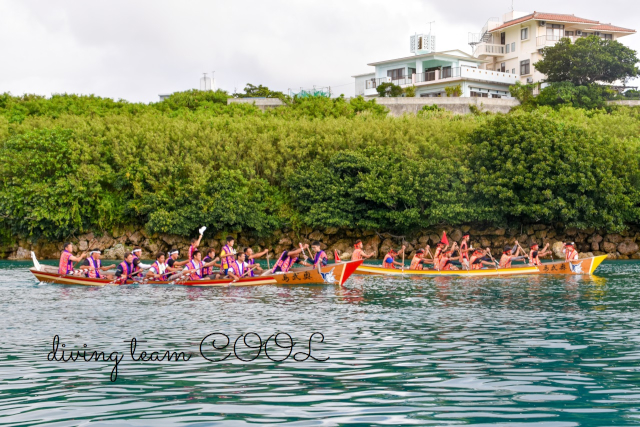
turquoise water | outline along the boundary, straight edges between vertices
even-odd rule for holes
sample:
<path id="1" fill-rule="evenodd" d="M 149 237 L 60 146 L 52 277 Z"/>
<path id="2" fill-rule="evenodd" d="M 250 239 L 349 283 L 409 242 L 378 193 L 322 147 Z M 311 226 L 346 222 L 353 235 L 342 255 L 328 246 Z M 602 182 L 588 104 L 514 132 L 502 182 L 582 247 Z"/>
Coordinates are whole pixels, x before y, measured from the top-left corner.
<path id="1" fill-rule="evenodd" d="M 3 316 L 0 343 L 0 424 L 7 425 L 235 425 L 398 425 L 603 426 L 640 425 L 640 262 L 604 262 L 594 278 L 540 276 L 478 279 L 352 277 L 345 287 L 317 286 L 202 289 L 164 286 L 76 287 L 37 283 L 21 262 L 0 262 L 0 310 Z M 311 352 L 318 360 L 273 362 L 261 354 L 255 361 L 242 362 L 233 355 L 223 362 L 209 362 L 199 354 L 201 339 L 214 332 L 226 333 L 232 341 L 244 333 L 257 332 L 263 340 L 277 332 L 288 332 L 296 342 L 293 353 L 304 353 L 312 332 L 324 333 L 324 344 L 315 337 Z M 59 362 L 46 360 L 56 334 L 68 349 L 117 352 L 123 356 L 115 383 L 110 380 L 114 362 Z M 137 351 L 181 351 L 194 354 L 189 361 L 133 361 L 129 353 L 132 337 L 138 340 Z M 287 339 L 280 335 L 280 350 L 270 342 L 268 350 L 273 358 L 287 357 Z M 238 355 L 247 360 L 257 352 L 238 345 Z M 204 354 L 213 359 L 226 352 L 214 352 L 207 342 Z M 226 341 L 218 336 L 217 347 Z M 254 335 L 247 343 L 258 342 Z"/>

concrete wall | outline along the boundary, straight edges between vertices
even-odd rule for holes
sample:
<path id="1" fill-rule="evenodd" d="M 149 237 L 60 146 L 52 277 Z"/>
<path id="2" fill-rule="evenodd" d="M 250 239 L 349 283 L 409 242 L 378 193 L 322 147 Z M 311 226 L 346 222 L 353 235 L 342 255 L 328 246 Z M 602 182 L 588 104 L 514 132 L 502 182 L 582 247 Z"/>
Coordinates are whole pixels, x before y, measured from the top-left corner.
<path id="1" fill-rule="evenodd" d="M 634 107 L 635 106 L 640 106 L 640 100 L 617 100 L 615 101 L 608 101 L 607 103 L 611 105 L 618 105 Z"/>
<path id="2" fill-rule="evenodd" d="M 495 113 L 508 113 L 514 107 L 520 104 L 516 99 L 480 98 L 471 98 L 467 97 L 455 98 L 448 98 L 444 97 L 436 98 L 427 97 L 421 98 L 412 98 L 400 97 L 398 98 L 375 98 L 378 104 L 386 106 L 390 111 L 390 116 L 400 116 L 404 114 L 415 114 L 426 105 L 436 105 L 441 108 L 451 111 L 457 114 L 465 114 L 470 113 L 469 105 L 474 105 L 480 110 Z M 237 99 L 233 98 L 228 100 L 228 104 L 235 103 L 253 103 L 261 109 L 274 108 L 285 104 L 278 99 L 270 98 L 245 98 Z"/>

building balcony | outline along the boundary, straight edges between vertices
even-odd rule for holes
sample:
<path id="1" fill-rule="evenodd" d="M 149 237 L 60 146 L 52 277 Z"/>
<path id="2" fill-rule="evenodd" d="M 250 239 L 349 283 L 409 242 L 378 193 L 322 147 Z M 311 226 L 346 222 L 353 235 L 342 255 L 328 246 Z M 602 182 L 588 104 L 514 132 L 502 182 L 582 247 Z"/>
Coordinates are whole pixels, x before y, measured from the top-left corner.
<path id="1" fill-rule="evenodd" d="M 546 47 L 554 46 L 560 39 L 565 38 L 569 38 L 573 44 L 581 36 L 565 36 L 545 35 L 536 37 L 537 48 L 540 49 Z"/>
<path id="2" fill-rule="evenodd" d="M 515 84 L 518 78 L 517 74 L 480 69 L 469 67 L 457 67 L 453 68 L 444 68 L 440 70 L 428 71 L 421 73 L 413 74 L 410 78 L 406 76 L 395 80 L 388 77 L 370 79 L 365 82 L 364 96 L 373 96 L 378 95 L 376 88 L 383 83 L 392 83 L 405 88 L 412 85 L 419 87 L 436 84 L 446 83 L 464 80 L 478 81 L 501 84 L 511 85 Z"/>
<path id="3" fill-rule="evenodd" d="M 501 56 L 505 54 L 505 45 L 499 44 L 484 43 L 480 43 L 475 47 L 474 51 L 473 56 L 477 57 L 486 56 Z"/>

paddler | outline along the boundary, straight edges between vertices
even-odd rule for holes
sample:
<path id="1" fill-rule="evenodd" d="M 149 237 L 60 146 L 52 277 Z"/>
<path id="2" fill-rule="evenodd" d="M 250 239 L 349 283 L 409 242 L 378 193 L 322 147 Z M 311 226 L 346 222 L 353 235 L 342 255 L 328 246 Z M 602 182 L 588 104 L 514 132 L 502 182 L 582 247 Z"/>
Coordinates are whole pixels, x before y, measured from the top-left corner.
<path id="1" fill-rule="evenodd" d="M 180 267 L 186 265 L 189 261 L 190 260 L 181 261 L 177 261 L 179 256 L 179 251 L 176 249 L 172 249 L 174 250 L 170 250 L 167 254 L 166 261 L 167 259 L 167 265 L 170 269 L 170 271 L 179 271 L 178 267 Z"/>
<path id="2" fill-rule="evenodd" d="M 423 270 L 423 264 L 433 263 L 433 260 L 429 260 L 425 258 L 430 246 L 427 245 L 426 249 L 418 249 L 411 262 L 409 269 L 412 270 Z"/>
<path id="3" fill-rule="evenodd" d="M 237 259 L 232 262 L 229 275 L 235 281 L 252 274 L 253 270 L 256 266 L 255 263 L 253 267 L 246 262 L 246 256 L 244 252 L 237 253 Z"/>
<path id="4" fill-rule="evenodd" d="M 530 251 L 528 256 L 529 258 L 529 263 L 532 265 L 542 265 L 540 258 L 552 252 L 547 250 L 550 244 L 548 242 L 540 252 L 539 245 L 534 241 L 530 246 Z"/>
<path id="5" fill-rule="evenodd" d="M 156 255 L 156 260 L 151 266 L 148 270 L 145 277 L 154 280 L 162 281 L 166 281 L 168 277 L 167 273 L 172 271 L 165 262 L 166 258 L 164 252 L 158 252 Z"/>
<path id="6" fill-rule="evenodd" d="M 436 244 L 436 248 L 434 251 L 433 258 L 433 262 L 434 268 L 438 269 L 439 271 L 440 259 L 446 250 L 448 246 L 448 242 L 447 244 L 441 240 Z"/>
<path id="7" fill-rule="evenodd" d="M 215 256 L 215 248 L 209 248 L 205 257 L 202 261 L 208 267 L 203 267 L 203 271 L 202 276 L 211 279 L 217 279 L 223 277 L 218 273 L 214 273 L 214 267 L 220 268 L 220 264 L 216 263 L 221 259 Z"/>
<path id="8" fill-rule="evenodd" d="M 206 264 L 202 262 L 202 253 L 196 249 L 192 254 L 192 259 L 188 262 L 183 271 L 183 275 L 188 273 L 188 280 L 194 281 L 207 279 L 209 278 L 203 275 L 203 270 L 208 267 L 214 264 L 214 261 L 207 263 Z"/>
<path id="9" fill-rule="evenodd" d="M 395 259 L 399 254 L 398 252 L 393 249 L 390 249 L 384 257 L 383 260 L 383 268 L 394 269 L 398 266 L 404 267 L 402 263 L 400 262 L 395 261 Z M 406 248 L 404 244 L 401 248 L 403 254 Z"/>
<path id="10" fill-rule="evenodd" d="M 521 255 L 522 253 L 522 249 L 516 240 L 513 248 L 508 245 L 504 247 L 503 253 L 500 260 L 499 265 L 500 268 L 511 268 L 511 263 L 514 261 L 523 260 L 527 258 L 525 255 Z"/>
<path id="11" fill-rule="evenodd" d="M 93 249 L 89 252 L 89 256 L 85 260 L 79 269 L 86 271 L 85 272 L 86 277 L 91 278 L 102 278 L 113 279 L 113 275 L 103 274 L 102 275 L 101 271 L 105 271 L 116 267 L 115 264 L 108 266 L 101 266 L 101 251 L 97 249 Z"/>
<path id="12" fill-rule="evenodd" d="M 304 261 L 299 261 L 297 255 L 303 253 L 304 249 L 309 249 L 309 244 L 302 245 L 301 243 L 298 249 L 287 251 L 283 251 L 275 265 L 272 270 L 266 272 L 265 274 L 283 274 L 288 272 L 295 263 L 299 263 L 308 266 L 312 265 Z"/>
<path id="13" fill-rule="evenodd" d="M 233 236 L 228 236 L 226 239 L 226 245 L 222 249 L 220 254 L 221 268 L 221 273 L 224 275 L 228 275 L 231 264 L 234 260 L 234 255 L 236 254 L 236 250 L 233 247 L 235 242 Z"/>
<path id="14" fill-rule="evenodd" d="M 142 249 L 139 247 L 135 247 L 131 252 L 134 257 L 134 261 L 135 259 L 139 260 L 139 267 L 142 269 L 148 269 L 152 266 L 151 265 L 142 263 L 141 257 L 142 253 Z"/>
<path id="15" fill-rule="evenodd" d="M 134 256 L 129 252 L 124 253 L 124 260 L 116 267 L 116 271 L 115 276 L 121 279 L 122 282 L 126 281 L 129 278 L 135 273 L 134 260 Z"/>
<path id="16" fill-rule="evenodd" d="M 472 254 L 469 261 L 471 269 L 480 269 L 484 266 L 493 267 L 495 268 L 495 264 L 490 256 L 485 252 L 479 249 L 475 249 Z"/>
<path id="17" fill-rule="evenodd" d="M 454 242 L 450 251 L 442 251 L 438 259 L 437 270 L 440 271 L 458 270 L 457 266 L 453 265 L 451 261 L 460 260 L 461 258 L 461 254 L 457 257 L 453 257 L 453 253 L 454 253 L 456 249 L 459 249 L 456 242 Z"/>
<path id="18" fill-rule="evenodd" d="M 314 241 L 311 246 L 312 251 L 313 249 L 314 255 L 313 264 L 315 268 L 319 271 L 328 264 L 328 258 L 325 252 L 321 249 L 321 245 L 319 241 Z"/>
<path id="19" fill-rule="evenodd" d="M 357 240 L 354 245 L 354 251 L 351 257 L 351 260 L 354 261 L 366 259 L 370 258 L 374 256 L 374 253 L 366 254 L 363 250 L 363 243 L 361 240 Z"/>
<path id="20" fill-rule="evenodd" d="M 245 247 L 243 251 L 245 255 L 245 259 L 247 263 L 251 269 L 251 272 L 247 274 L 250 278 L 255 276 L 254 272 L 260 274 L 264 273 L 262 267 L 258 264 L 256 264 L 255 259 L 259 258 L 269 253 L 269 248 L 257 253 L 254 253 L 253 249 L 249 247 Z"/>
<path id="21" fill-rule="evenodd" d="M 82 260 L 87 256 L 87 252 L 83 252 L 79 257 L 72 255 L 73 247 L 72 242 L 66 242 L 64 245 L 64 249 L 60 257 L 58 274 L 64 275 L 73 274 L 73 263 L 78 262 Z"/>
<path id="22" fill-rule="evenodd" d="M 570 261 L 577 260 L 579 259 L 579 255 L 575 248 L 575 243 L 573 242 L 569 242 L 564 244 L 563 252 L 565 255 L 565 261 Z"/>
<path id="23" fill-rule="evenodd" d="M 470 234 L 467 232 L 465 232 L 462 237 L 462 240 L 459 246 L 460 260 L 461 264 L 467 269 L 471 268 L 470 267 L 469 256 L 469 250 L 470 250 L 469 246 Z"/>
<path id="24" fill-rule="evenodd" d="M 199 236 L 197 239 L 192 237 L 190 246 L 188 252 L 188 254 L 189 262 L 192 258 L 193 252 L 197 250 L 203 236 L 204 231 L 206 230 L 206 229 L 205 225 L 199 229 Z"/>

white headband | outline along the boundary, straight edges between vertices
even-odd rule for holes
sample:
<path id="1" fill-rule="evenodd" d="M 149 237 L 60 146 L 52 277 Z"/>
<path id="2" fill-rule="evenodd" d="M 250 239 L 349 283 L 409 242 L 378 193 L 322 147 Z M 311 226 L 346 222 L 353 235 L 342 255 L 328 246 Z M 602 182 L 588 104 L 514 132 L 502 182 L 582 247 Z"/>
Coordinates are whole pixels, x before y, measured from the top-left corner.
<path id="1" fill-rule="evenodd" d="M 171 251 L 170 250 L 169 255 L 177 254 L 180 252 L 177 250 L 173 250 L 175 251 Z"/>
<path id="2" fill-rule="evenodd" d="M 97 250 L 94 250 L 90 252 L 90 255 L 97 253 L 97 254 L 101 254 L 101 251 Z"/>

